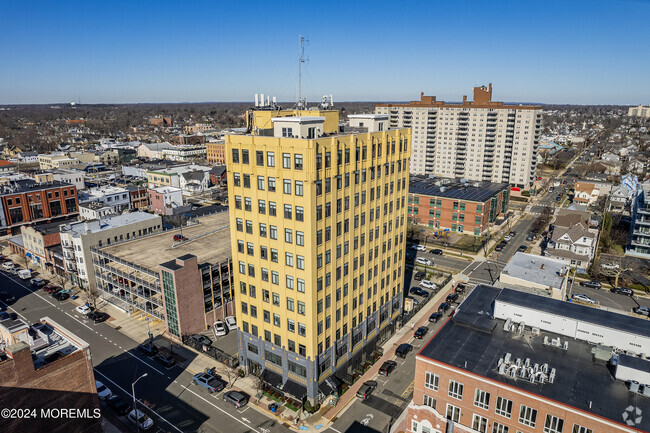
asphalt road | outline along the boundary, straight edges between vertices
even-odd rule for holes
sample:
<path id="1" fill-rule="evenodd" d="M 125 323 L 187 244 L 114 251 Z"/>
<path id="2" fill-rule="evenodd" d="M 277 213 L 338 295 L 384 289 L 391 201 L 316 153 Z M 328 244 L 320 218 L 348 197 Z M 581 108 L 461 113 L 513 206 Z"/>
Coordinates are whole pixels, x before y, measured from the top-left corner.
<path id="1" fill-rule="evenodd" d="M 650 307 L 650 299 L 646 298 L 642 298 L 635 296 L 632 297 L 624 295 L 613 293 L 609 290 L 605 289 L 597 289 L 580 286 L 577 281 L 568 291 L 571 295 L 576 294 L 584 294 L 592 298 L 600 305 L 608 308 L 627 312 L 631 312 L 633 307 L 640 306 L 646 306 Z"/>
<path id="2" fill-rule="evenodd" d="M 139 375 L 148 374 L 136 384 L 136 395 L 139 401 L 146 404 L 151 410 L 146 410 L 155 422 L 155 432 L 186 432 L 191 431 L 235 433 L 243 432 L 268 433 L 290 432 L 287 428 L 248 406 L 238 409 L 223 402 L 222 393 L 210 394 L 204 389 L 192 384 L 192 374 L 177 367 L 167 369 L 156 362 L 142 355 L 135 348 L 139 344 L 105 323 L 93 324 L 74 310 L 74 305 L 68 301 L 58 302 L 41 290 L 35 290 L 21 280 L 2 272 L 0 276 L 0 286 L 18 298 L 16 302 L 7 308 L 9 312 L 15 312 L 28 323 L 34 323 L 47 316 L 82 339 L 89 343 L 96 377 L 114 392 L 132 401 L 131 384 Z M 102 412 L 111 410 L 102 405 Z"/>

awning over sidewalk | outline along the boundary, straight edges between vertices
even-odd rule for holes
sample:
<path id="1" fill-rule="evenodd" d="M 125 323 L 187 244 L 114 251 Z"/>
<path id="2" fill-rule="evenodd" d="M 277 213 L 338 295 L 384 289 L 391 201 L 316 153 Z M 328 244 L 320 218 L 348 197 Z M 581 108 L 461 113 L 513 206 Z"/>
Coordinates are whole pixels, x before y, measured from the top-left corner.
<path id="1" fill-rule="evenodd" d="M 296 399 L 301 401 L 307 394 L 307 388 L 303 385 L 288 379 L 283 387 L 283 391 Z"/>
<path id="2" fill-rule="evenodd" d="M 279 374 L 267 369 L 263 371 L 262 377 L 266 384 L 278 391 L 283 392 L 281 388 L 283 381 L 283 377 Z"/>
<path id="3" fill-rule="evenodd" d="M 341 387 L 342 385 L 341 381 L 337 378 L 335 376 L 331 375 L 322 382 L 318 385 L 319 390 L 323 395 L 327 396 L 335 392 L 340 392 Z"/>

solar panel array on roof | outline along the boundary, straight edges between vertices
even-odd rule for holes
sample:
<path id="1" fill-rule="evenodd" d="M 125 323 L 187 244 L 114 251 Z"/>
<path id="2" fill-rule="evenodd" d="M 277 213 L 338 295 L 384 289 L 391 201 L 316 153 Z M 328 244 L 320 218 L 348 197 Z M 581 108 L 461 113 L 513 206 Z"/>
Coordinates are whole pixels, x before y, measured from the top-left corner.
<path id="1" fill-rule="evenodd" d="M 496 183 L 480 181 L 462 181 L 459 179 L 438 179 L 412 178 L 409 187 L 409 193 L 415 194 L 456 199 L 483 203 L 487 201 L 509 187 L 507 183 Z"/>

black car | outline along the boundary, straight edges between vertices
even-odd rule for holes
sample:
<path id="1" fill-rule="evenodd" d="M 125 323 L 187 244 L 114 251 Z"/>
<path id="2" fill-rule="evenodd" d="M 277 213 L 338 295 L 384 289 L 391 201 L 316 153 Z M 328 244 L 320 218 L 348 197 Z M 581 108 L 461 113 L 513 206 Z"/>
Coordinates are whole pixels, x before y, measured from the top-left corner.
<path id="1" fill-rule="evenodd" d="M 197 344 L 203 346 L 209 346 L 212 344 L 212 340 L 206 336 L 199 334 L 194 334 L 189 337 L 195 344 Z"/>
<path id="2" fill-rule="evenodd" d="M 152 343 L 143 343 L 138 346 L 138 351 L 143 354 L 147 356 L 154 356 L 157 352 L 158 354 L 158 348 Z"/>
<path id="3" fill-rule="evenodd" d="M 422 326 L 417 329 L 414 334 L 414 337 L 418 339 L 422 339 L 429 329 L 428 327 Z"/>
<path id="4" fill-rule="evenodd" d="M 7 304 L 15 302 L 16 300 L 15 296 L 14 296 L 10 294 L 6 291 L 2 291 L 1 293 L 0 291 L 0 300 Z"/>
<path id="5" fill-rule="evenodd" d="M 446 303 L 442 303 L 438 308 L 438 312 L 443 312 L 447 311 L 450 307 L 450 304 Z"/>
<path id="6" fill-rule="evenodd" d="M 385 361 L 380 368 L 378 373 L 381 375 L 385 376 L 389 376 L 392 371 L 396 368 L 397 364 L 395 361 Z"/>
<path id="7" fill-rule="evenodd" d="M 464 292 L 467 287 L 465 283 L 459 283 L 454 290 L 455 293 L 464 293 Z"/>
<path id="8" fill-rule="evenodd" d="M 456 301 L 458 299 L 459 295 L 456 293 L 450 293 L 446 298 L 446 303 L 452 303 Z"/>
<path id="9" fill-rule="evenodd" d="M 531 233 L 532 234 L 530 234 L 526 237 L 526 241 L 533 241 L 535 237 L 535 235 Z"/>
<path id="10" fill-rule="evenodd" d="M 519 252 L 525 252 L 527 249 L 527 245 L 523 245 L 523 244 L 519 246 L 517 250 Z"/>
<path id="11" fill-rule="evenodd" d="M 65 292 L 58 292 L 53 295 L 53 296 L 56 300 L 61 301 L 68 299 L 70 297 L 69 293 Z"/>
<path id="12" fill-rule="evenodd" d="M 580 286 L 588 287 L 593 288 L 600 289 L 602 286 L 600 282 L 596 281 L 582 281 L 581 283 L 580 281 Z"/>
<path id="13" fill-rule="evenodd" d="M 373 391 L 377 386 L 377 382 L 373 381 L 367 381 L 363 383 L 363 384 L 357 392 L 356 396 L 364 400 L 370 397 L 370 396 Z"/>
<path id="14" fill-rule="evenodd" d="M 117 394 L 114 394 L 106 400 L 107 403 L 118 415 L 123 416 L 131 411 L 131 405 L 127 401 Z"/>
<path id="15" fill-rule="evenodd" d="M 413 294 L 424 297 L 428 297 L 429 296 L 429 292 L 420 288 L 421 287 L 413 287 L 410 289 L 410 293 Z"/>
<path id="16" fill-rule="evenodd" d="M 160 352 L 153 356 L 155 360 L 159 362 L 164 366 L 168 368 L 169 368 L 173 367 L 176 363 L 176 361 L 173 355 Z"/>
<path id="17" fill-rule="evenodd" d="M 86 317 L 89 319 L 93 321 L 93 323 L 100 323 L 106 321 L 109 317 L 110 316 L 106 313 L 101 312 L 97 311 L 92 311 L 88 313 L 87 312 Z"/>
<path id="18" fill-rule="evenodd" d="M 515 231 L 510 231 L 509 235 L 512 237 L 516 236 L 517 232 Z"/>
<path id="19" fill-rule="evenodd" d="M 407 343 L 402 343 L 404 344 L 399 345 L 395 352 L 396 356 L 403 358 L 405 358 L 412 349 L 411 345 Z"/>
<path id="20" fill-rule="evenodd" d="M 423 271 L 420 271 L 416 273 L 414 277 L 415 280 L 418 281 L 423 280 L 426 275 L 427 274 Z"/>
<path id="21" fill-rule="evenodd" d="M 442 314 L 441 313 L 435 312 L 430 315 L 428 320 L 430 321 L 428 322 L 436 323 L 442 316 Z"/>
<path id="22" fill-rule="evenodd" d="M 495 247 L 495 251 L 500 252 L 502 251 L 505 246 L 504 244 L 499 244 Z"/>
<path id="23" fill-rule="evenodd" d="M 439 249 L 433 249 L 429 252 L 432 254 L 437 255 L 443 255 L 443 250 Z"/>
<path id="24" fill-rule="evenodd" d="M 634 293 L 632 289 L 624 287 L 613 287 L 611 290 L 611 292 L 619 294 L 627 295 L 628 296 L 632 296 Z"/>

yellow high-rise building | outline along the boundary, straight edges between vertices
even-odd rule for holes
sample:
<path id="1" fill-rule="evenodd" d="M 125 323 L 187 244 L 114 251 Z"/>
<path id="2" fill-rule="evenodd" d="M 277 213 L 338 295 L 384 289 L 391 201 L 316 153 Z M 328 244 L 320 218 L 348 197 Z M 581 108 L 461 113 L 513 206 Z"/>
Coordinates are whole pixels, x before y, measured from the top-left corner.
<path id="1" fill-rule="evenodd" d="M 225 137 L 239 349 L 241 363 L 251 372 L 264 371 L 266 382 L 299 398 L 305 393 L 312 401 L 318 398 L 320 384 L 337 371 L 350 372 L 394 332 L 394 320 L 402 310 L 411 129 L 387 130 L 387 115 L 355 116 L 350 123 L 356 125 L 343 132 L 327 130 L 325 116 L 277 117 L 271 119 L 273 135 L 233 135 Z"/>

